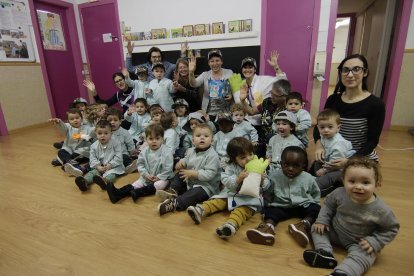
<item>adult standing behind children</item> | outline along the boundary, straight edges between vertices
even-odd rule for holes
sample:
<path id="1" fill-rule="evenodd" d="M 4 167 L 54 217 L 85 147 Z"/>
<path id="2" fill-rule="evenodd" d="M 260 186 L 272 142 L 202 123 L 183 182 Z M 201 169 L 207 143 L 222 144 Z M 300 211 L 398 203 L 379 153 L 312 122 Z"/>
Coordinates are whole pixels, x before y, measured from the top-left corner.
<path id="1" fill-rule="evenodd" d="M 211 70 L 203 72 L 195 79 L 194 73 L 196 69 L 196 58 L 192 56 L 189 63 L 189 82 L 192 87 L 198 87 L 204 84 L 204 91 L 202 101 L 202 110 L 206 111 L 212 121 L 216 118 L 215 117 L 219 111 L 229 112 L 230 102 L 233 98 L 230 89 L 228 79 L 234 72 L 231 70 L 222 68 L 223 63 L 223 59 L 221 51 L 217 49 L 214 49 L 208 52 L 208 64 Z"/>
<path id="2" fill-rule="evenodd" d="M 175 71 L 174 74 L 173 85 L 176 92 L 174 95 L 174 100 L 179 99 L 177 98 L 183 99 L 187 101 L 189 105 L 189 112 L 195 112 L 201 108 L 200 101 L 198 93 L 198 89 L 191 86 L 189 82 L 189 62 L 185 59 L 181 58 L 177 60 Z"/>
<path id="3" fill-rule="evenodd" d="M 375 148 L 378 144 L 385 117 L 385 107 L 383 102 L 377 97 L 369 92 L 367 86 L 367 78 L 369 73 L 367 60 L 363 55 L 355 54 L 346 58 L 339 64 L 338 69 L 339 80 L 332 95 L 328 97 L 327 101 L 324 108 L 332 109 L 337 111 L 341 118 L 341 128 L 339 132 L 344 138 L 352 143 L 353 148 L 358 156 L 366 156 L 373 160 L 378 161 L 378 157 L 376 153 Z M 316 178 L 321 190 L 325 190 L 330 187 L 334 188 L 334 183 L 340 180 L 340 173 L 336 175 L 327 175 Z M 314 127 L 314 138 L 316 142 L 315 159 L 323 163 L 324 150 L 319 140 L 320 136 L 318 129 Z M 337 170 L 343 167 L 347 161 L 346 157 L 341 159 L 337 159 L 325 164 L 326 168 L 332 167 L 333 170 Z"/>
<path id="4" fill-rule="evenodd" d="M 138 66 L 145 66 L 148 70 L 149 75 L 148 76 L 149 83 L 154 77 L 152 70 L 152 64 L 160 62 L 164 64 L 165 70 L 165 77 L 171 79 L 172 79 L 176 65 L 164 60 L 163 54 L 161 50 L 157 47 L 151 47 L 148 52 L 147 58 L 147 62 L 136 66 L 132 65 L 132 52 L 135 44 L 128 41 L 127 46 L 127 51 L 128 51 L 125 62 L 126 67 L 129 72 L 134 72 Z M 187 43 L 183 43 L 181 46 L 181 57 L 185 56 L 187 48 Z"/>

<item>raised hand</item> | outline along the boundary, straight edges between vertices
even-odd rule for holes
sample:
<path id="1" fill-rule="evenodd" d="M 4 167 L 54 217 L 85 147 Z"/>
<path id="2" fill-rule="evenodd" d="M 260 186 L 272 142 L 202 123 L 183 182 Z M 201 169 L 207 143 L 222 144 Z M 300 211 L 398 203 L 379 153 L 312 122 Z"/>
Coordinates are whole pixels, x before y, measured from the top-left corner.
<path id="1" fill-rule="evenodd" d="M 61 122 L 61 119 L 57 118 L 52 118 L 47 121 L 54 123 L 52 124 L 57 124 Z"/>
<path id="2" fill-rule="evenodd" d="M 248 96 L 248 86 L 246 82 L 243 82 L 241 86 L 240 87 L 240 92 L 239 97 L 241 102 L 245 101 Z"/>
<path id="3" fill-rule="evenodd" d="M 196 69 L 196 58 L 193 56 L 192 55 L 189 61 L 189 71 L 192 73 L 194 73 Z"/>
<path id="4" fill-rule="evenodd" d="M 189 49 L 188 44 L 188 42 L 186 41 L 182 43 L 181 44 L 181 54 L 184 55 L 185 55 L 188 49 Z"/>
<path id="5" fill-rule="evenodd" d="M 270 64 L 268 65 L 270 65 L 274 68 L 278 68 L 278 63 L 279 53 L 276 51 L 272 51 L 270 57 L 271 58 L 266 61 Z"/>
<path id="6" fill-rule="evenodd" d="M 122 68 L 121 73 L 122 71 L 122 73 L 126 79 L 129 79 L 130 77 L 129 71 L 125 68 Z"/>
<path id="7" fill-rule="evenodd" d="M 93 95 L 94 96 L 98 95 L 97 94 L 96 88 L 94 83 L 90 80 L 86 79 L 83 82 L 83 86 L 85 86 Z"/>
<path id="8" fill-rule="evenodd" d="M 126 47 L 129 54 L 132 54 L 134 46 L 134 45 L 135 44 L 130 42 L 132 41 L 128 40 L 127 45 Z"/>
<path id="9" fill-rule="evenodd" d="M 136 109 L 134 105 L 131 105 L 128 109 L 127 115 L 130 116 L 135 112 L 136 112 Z"/>

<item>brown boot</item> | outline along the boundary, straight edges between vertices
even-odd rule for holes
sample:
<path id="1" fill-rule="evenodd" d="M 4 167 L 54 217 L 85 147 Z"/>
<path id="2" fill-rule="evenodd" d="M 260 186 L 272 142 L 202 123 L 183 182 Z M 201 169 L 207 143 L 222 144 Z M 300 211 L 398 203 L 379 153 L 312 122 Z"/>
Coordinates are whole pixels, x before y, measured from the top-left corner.
<path id="1" fill-rule="evenodd" d="M 253 243 L 257 244 L 268 245 L 270 246 L 274 244 L 275 240 L 275 234 L 274 230 L 270 226 L 263 222 L 259 224 L 257 228 L 247 230 L 246 234 L 249 240 Z"/>
<path id="2" fill-rule="evenodd" d="M 289 232 L 295 240 L 299 245 L 305 248 L 308 244 L 310 239 L 309 238 L 308 234 L 310 229 L 310 225 L 309 221 L 305 220 L 301 220 L 301 221 L 295 224 L 290 224 L 288 227 Z"/>

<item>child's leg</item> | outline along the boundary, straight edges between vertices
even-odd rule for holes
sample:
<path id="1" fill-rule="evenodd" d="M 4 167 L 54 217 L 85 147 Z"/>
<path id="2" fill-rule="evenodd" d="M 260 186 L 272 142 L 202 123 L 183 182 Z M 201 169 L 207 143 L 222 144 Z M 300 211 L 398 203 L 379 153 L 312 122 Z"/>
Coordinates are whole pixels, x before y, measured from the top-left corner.
<path id="1" fill-rule="evenodd" d="M 111 182 L 107 184 L 107 190 L 108 196 L 111 202 L 114 204 L 120 200 L 121 199 L 131 195 L 131 193 L 134 189 L 134 187 L 130 184 L 128 184 L 118 189 L 117 189 Z"/>
<path id="2" fill-rule="evenodd" d="M 75 182 L 78 187 L 81 191 L 86 191 L 88 190 L 88 186 L 93 183 L 93 180 L 94 176 L 99 175 L 101 174 L 95 169 L 92 170 L 87 173 L 87 174 L 82 177 L 83 176 L 79 176 L 75 178 Z"/>
<path id="3" fill-rule="evenodd" d="M 67 151 L 63 149 L 59 149 L 57 154 L 57 158 L 62 165 L 66 163 L 71 160 L 71 154 Z"/>
<path id="4" fill-rule="evenodd" d="M 145 186 L 145 183 L 143 178 L 141 176 L 139 179 L 132 183 L 132 185 L 134 188 L 135 189 L 141 188 Z"/>
<path id="5" fill-rule="evenodd" d="M 155 185 L 158 181 L 153 184 L 151 183 L 144 183 L 141 178 L 133 184 L 134 188 L 130 193 L 134 202 L 140 197 L 144 196 L 153 195 L 156 193 L 156 189 Z M 167 184 L 162 185 L 162 184 L 157 184 L 160 186 L 167 187 L 165 186 L 169 183 L 166 180 Z M 165 182 L 162 180 L 161 180 L 161 183 Z"/>
<path id="6" fill-rule="evenodd" d="M 111 173 L 107 175 L 106 174 L 105 178 L 104 178 L 107 183 L 114 183 L 117 176 L 115 173 Z"/>
<path id="7" fill-rule="evenodd" d="M 168 186 L 169 182 L 168 180 L 159 180 L 155 182 L 154 183 L 153 187 L 154 186 L 156 190 L 163 190 Z M 154 192 L 155 194 L 155 191 Z"/>
<path id="8" fill-rule="evenodd" d="M 177 173 L 171 181 L 170 187 L 167 190 L 157 189 L 156 193 L 160 200 L 160 202 L 164 202 L 167 199 L 176 198 L 178 194 L 179 195 L 187 191 L 187 184 L 181 179 L 179 174 Z"/>
<path id="9" fill-rule="evenodd" d="M 345 258 L 342 263 L 335 267 L 335 272 L 339 272 L 344 273 L 351 276 L 355 275 L 362 275 L 369 270 L 369 269 L 374 263 L 376 258 L 376 254 L 369 254 L 358 245 L 360 244 L 354 244 L 348 247 L 348 254 Z"/>
<path id="10" fill-rule="evenodd" d="M 330 172 L 322 176 L 318 177 L 315 179 L 319 187 L 321 193 L 321 197 L 323 197 L 327 195 L 335 189 L 336 189 L 335 183 L 341 179 L 341 171 L 337 170 L 339 171 L 336 171 Z"/>
<path id="11" fill-rule="evenodd" d="M 158 209 L 160 216 L 161 216 L 169 212 L 172 212 L 176 210 L 181 211 L 186 210 L 190 206 L 196 205 L 196 204 L 204 201 L 208 199 L 209 195 L 206 193 L 202 187 L 196 187 L 185 192 L 181 195 L 177 197 L 166 199 L 165 201 L 158 205 Z"/>
<path id="12" fill-rule="evenodd" d="M 206 201 L 205 200 L 202 204 L 198 204 L 195 206 L 190 206 L 187 208 L 187 212 L 196 224 L 200 224 L 202 219 L 202 218 L 220 211 L 227 210 L 227 199 L 211 199 Z"/>
<path id="13" fill-rule="evenodd" d="M 301 221 L 295 224 L 291 224 L 288 226 L 288 230 L 298 244 L 303 247 L 307 246 L 310 240 L 310 236 L 309 236 L 312 224 L 313 224 L 317 217 L 321 208 L 319 204 L 311 203 L 308 207 L 304 208 L 305 207 L 297 207 L 293 209 L 298 211 L 298 217 L 303 218 Z"/>
<path id="14" fill-rule="evenodd" d="M 230 216 L 226 222 L 222 225 L 216 229 L 216 234 L 221 238 L 227 239 L 234 235 L 241 225 L 251 217 L 254 215 L 254 210 L 246 206 L 241 206 L 232 210 Z"/>

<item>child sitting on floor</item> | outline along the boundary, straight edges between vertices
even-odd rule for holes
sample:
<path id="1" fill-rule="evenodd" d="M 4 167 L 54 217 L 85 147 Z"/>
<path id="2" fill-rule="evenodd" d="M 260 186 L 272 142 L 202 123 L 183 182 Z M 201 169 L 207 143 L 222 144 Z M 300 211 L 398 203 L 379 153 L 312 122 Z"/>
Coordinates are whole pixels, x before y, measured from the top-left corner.
<path id="1" fill-rule="evenodd" d="M 367 272 L 374 263 L 381 249 L 395 238 L 399 230 L 400 225 L 392 211 L 375 193 L 376 189 L 380 185 L 381 177 L 377 163 L 366 157 L 354 157 L 348 160 L 342 172 L 344 186 L 337 189 L 328 195 L 312 228 L 312 236 L 315 250 L 305 250 L 302 257 L 310 266 L 335 269 L 330 275 L 361 275 Z M 346 248 L 348 253 L 343 262 L 338 265 L 332 254 L 333 250 L 331 242 Z"/>
<path id="2" fill-rule="evenodd" d="M 138 157 L 137 164 L 140 176 L 138 180 L 131 184 L 128 184 L 118 189 L 112 184 L 108 184 L 107 189 L 108 196 L 112 203 L 115 203 L 124 197 L 131 196 L 134 202 L 140 197 L 155 194 L 156 190 L 161 190 L 166 188 L 171 178 L 173 177 L 173 158 L 170 151 L 163 143 L 164 129 L 158 124 L 154 124 L 147 127 L 145 131 L 146 140 L 148 147 L 144 148 Z"/>
<path id="3" fill-rule="evenodd" d="M 240 103 L 235 103 L 231 108 L 234 123 L 234 128 L 238 129 L 241 134 L 246 138 L 250 140 L 253 144 L 255 147 L 258 143 L 258 135 L 257 131 L 249 121 L 245 120 L 246 112 L 244 105 Z"/>
<path id="4" fill-rule="evenodd" d="M 80 176 L 76 177 L 75 182 L 80 191 L 87 191 L 90 184 L 95 183 L 99 185 L 102 190 L 106 190 L 107 183 L 113 183 L 118 175 L 124 174 L 125 170 L 123 163 L 121 143 L 116 139 L 112 139 L 112 131 L 111 126 L 107 120 L 100 120 L 96 125 L 95 129 L 97 140 L 92 144 L 90 152 L 90 160 L 89 165 L 92 170 L 87 173 L 84 177 Z"/>
<path id="5" fill-rule="evenodd" d="M 165 191 L 159 190 L 157 194 L 163 202 L 158 205 L 158 211 L 160 216 L 164 215 L 175 210 L 182 211 L 186 210 L 190 206 L 205 201 L 211 196 L 219 192 L 220 176 L 221 171 L 220 169 L 218 156 L 214 149 L 211 145 L 213 137 L 211 128 L 205 124 L 200 124 L 194 129 L 193 136 L 193 141 L 194 147 L 189 149 L 186 154 L 185 158 L 180 160 L 175 167 L 178 172 L 173 179 L 169 189 Z"/>

